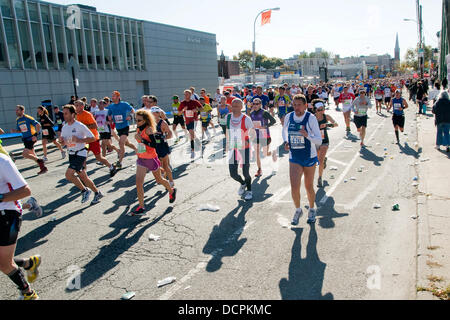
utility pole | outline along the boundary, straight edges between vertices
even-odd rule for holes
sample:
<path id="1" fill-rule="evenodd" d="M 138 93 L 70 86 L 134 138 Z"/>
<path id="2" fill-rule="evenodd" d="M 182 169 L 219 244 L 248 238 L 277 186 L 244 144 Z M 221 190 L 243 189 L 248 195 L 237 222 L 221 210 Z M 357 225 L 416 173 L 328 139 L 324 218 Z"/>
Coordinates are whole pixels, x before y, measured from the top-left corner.
<path id="1" fill-rule="evenodd" d="M 423 78 L 424 74 L 424 52 L 423 37 L 423 33 L 422 12 L 422 5 L 419 4 L 419 0 L 417 0 L 417 19 L 418 27 L 419 39 L 418 58 L 419 62 L 420 78 Z"/>

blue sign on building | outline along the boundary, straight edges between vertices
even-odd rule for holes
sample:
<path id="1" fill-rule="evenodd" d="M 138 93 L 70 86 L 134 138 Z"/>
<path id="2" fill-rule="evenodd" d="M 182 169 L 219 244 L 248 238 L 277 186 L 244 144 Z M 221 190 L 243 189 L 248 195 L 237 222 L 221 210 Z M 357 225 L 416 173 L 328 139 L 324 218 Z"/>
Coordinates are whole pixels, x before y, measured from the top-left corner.
<path id="1" fill-rule="evenodd" d="M 280 77 L 281 73 L 279 72 L 274 72 L 274 76 L 272 76 L 276 79 L 278 79 Z"/>

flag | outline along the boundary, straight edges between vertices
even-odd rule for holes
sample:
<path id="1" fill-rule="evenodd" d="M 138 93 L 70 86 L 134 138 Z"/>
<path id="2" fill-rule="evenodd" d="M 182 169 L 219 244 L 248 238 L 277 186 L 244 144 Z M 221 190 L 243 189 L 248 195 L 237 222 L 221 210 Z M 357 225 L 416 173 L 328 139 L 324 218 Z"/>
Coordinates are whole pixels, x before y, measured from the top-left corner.
<path id="1" fill-rule="evenodd" d="M 266 25 L 264 24 L 270 23 L 271 14 L 271 10 L 267 11 L 262 13 L 262 19 L 261 26 Z"/>

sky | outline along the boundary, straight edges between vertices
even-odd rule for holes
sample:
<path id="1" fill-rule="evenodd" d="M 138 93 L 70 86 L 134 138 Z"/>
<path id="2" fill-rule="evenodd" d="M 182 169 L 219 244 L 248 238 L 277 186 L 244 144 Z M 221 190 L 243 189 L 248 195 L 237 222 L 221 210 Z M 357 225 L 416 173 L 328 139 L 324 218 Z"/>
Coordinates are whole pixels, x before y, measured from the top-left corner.
<path id="1" fill-rule="evenodd" d="M 259 12 L 269 8 L 281 7 L 279 11 L 273 11 L 270 24 L 261 26 L 261 16 L 256 23 L 256 51 L 269 57 L 288 58 L 303 51 L 312 52 L 318 47 L 343 57 L 376 54 L 389 54 L 394 57 L 395 37 L 398 32 L 401 60 L 404 60 L 406 49 L 415 47 L 418 42 L 417 23 L 412 21 L 404 22 L 404 18 L 417 20 L 416 11 L 416 0 L 267 0 L 166 0 L 162 1 L 146 0 L 54 0 L 49 2 L 66 5 L 77 3 L 96 7 L 98 12 L 106 13 L 182 27 L 216 34 L 218 56 L 222 51 L 231 58 L 243 50 L 252 50 L 254 21 Z M 438 47 L 438 40 L 435 33 L 441 29 L 442 0 L 420 0 L 421 5 L 425 44 Z"/>

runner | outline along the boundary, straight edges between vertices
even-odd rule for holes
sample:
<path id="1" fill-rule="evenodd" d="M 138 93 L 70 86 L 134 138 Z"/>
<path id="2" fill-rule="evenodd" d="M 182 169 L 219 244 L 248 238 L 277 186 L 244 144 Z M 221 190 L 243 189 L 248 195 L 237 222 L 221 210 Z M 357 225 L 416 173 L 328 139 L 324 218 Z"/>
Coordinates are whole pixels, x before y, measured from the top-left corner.
<path id="1" fill-rule="evenodd" d="M 351 133 L 350 126 L 350 116 L 352 105 L 353 100 L 355 99 L 355 95 L 354 94 L 349 92 L 349 88 L 346 84 L 346 86 L 344 86 L 343 91 L 340 96 L 338 102 L 343 104 L 343 113 L 346 126 L 346 133 L 347 137 Z"/>
<path id="2" fill-rule="evenodd" d="M 116 132 L 115 127 L 115 123 L 112 121 L 109 122 L 111 131 L 111 135 L 119 144 L 120 140 L 120 139 Z M 103 100 L 105 103 L 105 109 L 109 109 L 109 107 L 111 103 L 111 101 L 109 97 L 104 97 Z M 119 154 L 118 157 L 119 159 Z"/>
<path id="3" fill-rule="evenodd" d="M 290 106 L 291 102 L 290 98 L 285 94 L 285 90 L 284 86 L 280 86 L 279 89 L 279 94 L 275 97 L 274 104 L 275 108 L 277 108 L 278 112 L 278 116 L 282 124 L 283 126 L 284 124 L 285 115 L 288 113 L 288 107 Z"/>
<path id="4" fill-rule="evenodd" d="M 162 178 L 160 168 L 161 164 L 156 151 L 156 140 L 154 135 L 156 132 L 156 122 L 152 114 L 145 110 L 137 110 L 136 115 L 137 131 L 134 138 L 139 142 L 138 147 L 136 167 L 136 186 L 139 204 L 139 206 L 132 212 L 128 215 L 144 215 L 145 210 L 144 195 L 144 190 L 143 186 L 147 172 L 151 171 L 157 184 L 163 185 L 169 193 L 169 202 L 172 203 L 176 200 L 176 189 L 171 187 L 170 183 L 166 179 Z"/>
<path id="5" fill-rule="evenodd" d="M 241 184 L 237 195 L 244 196 L 244 200 L 251 200 L 253 197 L 251 189 L 251 177 L 249 172 L 250 166 L 250 137 L 253 141 L 255 138 L 255 132 L 253 128 L 253 124 L 250 117 L 242 113 L 243 101 L 237 98 L 238 99 L 233 100 L 231 107 L 232 112 L 227 115 L 227 146 L 229 166 L 230 177 Z M 244 180 L 238 173 L 238 168 L 240 163 L 242 166 L 243 170 Z"/>
<path id="6" fill-rule="evenodd" d="M 391 101 L 388 107 L 388 113 L 392 107 L 393 109 L 393 115 L 392 119 L 395 132 L 396 140 L 397 140 L 397 144 L 400 144 L 399 137 L 399 128 L 402 133 L 404 130 L 405 117 L 404 114 L 404 109 L 408 108 L 408 105 L 406 101 L 402 96 L 400 89 L 395 90 L 395 95 L 394 97 Z"/>
<path id="7" fill-rule="evenodd" d="M 300 200 L 300 188 L 302 175 L 305 174 L 305 185 L 309 202 L 308 223 L 314 223 L 316 218 L 315 200 L 314 181 L 315 167 L 318 162 L 316 146 L 320 146 L 322 141 L 321 134 L 317 120 L 314 115 L 307 111 L 307 101 L 305 95 L 296 95 L 293 100 L 294 112 L 289 113 L 283 127 L 283 137 L 285 150 L 289 152 L 291 193 L 296 209 L 292 222 L 293 225 L 297 225 L 303 213 Z"/>
<path id="8" fill-rule="evenodd" d="M 75 185 L 82 193 L 82 198 L 81 203 L 84 203 L 88 201 L 92 190 L 95 194 L 91 204 L 96 204 L 104 196 L 96 187 L 93 181 L 89 178 L 85 169 L 85 165 L 87 157 L 87 152 L 86 144 L 92 143 L 98 140 L 90 130 L 90 129 L 80 122 L 75 120 L 76 112 L 74 105 L 67 105 L 63 107 L 64 119 L 66 123 L 63 127 L 61 137 L 61 144 L 66 144 L 69 154 L 69 165 L 65 175 L 67 180 Z"/>
<path id="9" fill-rule="evenodd" d="M 191 100 L 192 94 L 191 90 L 184 90 L 184 100 L 180 103 L 179 111 L 184 113 L 187 128 L 189 132 L 190 138 L 191 158 L 195 158 L 194 145 L 194 141 L 197 140 L 195 134 L 195 122 L 197 121 L 198 117 L 199 110 L 201 110 L 202 106 L 199 102 L 195 100 Z"/>
<path id="10" fill-rule="evenodd" d="M 27 259 L 14 258 L 18 236 L 20 230 L 22 219 L 22 208 L 20 200 L 32 194 L 31 190 L 22 176 L 10 158 L 6 155 L 0 153 L 0 252 L 0 268 L 2 272 L 8 276 L 21 292 L 21 299 L 26 300 L 38 300 L 39 298 L 35 290 L 31 289 L 30 283 L 35 281 L 39 273 L 38 268 L 41 262 L 41 257 L 38 255 L 34 255 Z M 23 272 L 20 268 L 24 268 L 27 273 L 27 280 Z"/>
<path id="11" fill-rule="evenodd" d="M 54 106 L 54 116 L 56 124 L 58 127 L 56 132 L 57 134 L 58 139 L 60 138 L 63 125 L 64 118 L 63 113 L 59 108 L 58 106 Z"/>
<path id="12" fill-rule="evenodd" d="M 231 106 L 226 103 L 226 96 L 221 96 L 219 104 L 217 108 L 218 118 L 218 122 L 222 130 L 224 136 L 223 143 L 223 154 L 225 154 L 226 150 L 226 135 L 227 121 L 226 117 L 231 111 Z"/>
<path id="13" fill-rule="evenodd" d="M 180 102 L 179 101 L 179 97 L 176 95 L 172 97 L 173 102 L 172 105 L 172 111 L 174 118 L 173 123 L 172 130 L 174 133 L 176 138 L 173 144 L 177 144 L 180 140 L 176 129 L 179 124 L 183 130 L 185 134 L 184 138 L 188 139 L 188 132 L 186 129 L 184 117 L 182 112 L 179 111 Z"/>
<path id="14" fill-rule="evenodd" d="M 118 131 L 119 138 L 119 149 L 120 147 L 119 159 L 115 166 L 118 170 L 122 168 L 122 161 L 124 157 L 125 153 L 125 146 L 130 148 L 137 152 L 137 147 L 128 140 L 129 130 L 129 122 L 131 119 L 131 114 L 135 112 L 133 107 L 131 107 L 129 103 L 121 101 L 120 92 L 114 91 L 112 95 L 112 100 L 113 104 L 109 105 L 108 110 L 108 115 L 110 118 L 109 120 L 114 122 L 116 127 Z"/>
<path id="15" fill-rule="evenodd" d="M 384 89 L 384 101 L 386 109 L 387 109 L 390 104 L 391 97 L 392 93 L 391 89 L 388 83 L 386 83 Z"/>
<path id="16" fill-rule="evenodd" d="M 341 95 L 340 89 L 341 89 L 339 84 L 337 83 L 333 86 L 332 93 L 333 97 L 335 105 L 336 105 L 336 111 L 339 111 L 339 103 L 340 93 Z"/>
<path id="17" fill-rule="evenodd" d="M 317 94 L 318 98 L 324 101 L 329 106 L 328 97 L 329 94 L 327 90 L 320 86 L 319 86 L 317 90 L 316 96 Z"/>
<path id="18" fill-rule="evenodd" d="M 102 157 L 106 157 L 106 151 L 111 152 L 112 150 L 116 151 L 119 157 L 120 150 L 112 144 L 111 135 L 111 129 L 110 124 L 108 121 L 108 111 L 109 110 L 105 109 L 106 103 L 104 100 L 100 100 L 99 105 L 99 110 L 93 114 L 98 127 L 98 131 L 100 135 L 100 140 L 102 153 Z"/>
<path id="19" fill-rule="evenodd" d="M 63 151 L 62 147 L 58 142 L 56 138 L 56 134 L 53 128 L 55 123 L 49 118 L 49 114 L 47 109 L 42 106 L 37 107 L 37 112 L 39 116 L 42 130 L 42 144 L 44 157 L 43 158 L 43 162 L 48 161 L 47 156 L 47 143 L 52 142 L 59 149 L 61 153 L 62 159 L 65 159 L 66 155 L 66 151 Z"/>
<path id="20" fill-rule="evenodd" d="M 34 151 L 34 145 L 37 141 L 37 135 L 41 130 L 41 125 L 33 118 L 25 113 L 25 107 L 21 105 L 16 105 L 16 112 L 17 118 L 16 120 L 17 128 L 10 131 L 16 133 L 21 133 L 23 142 L 25 147 L 22 154 L 23 157 L 34 161 L 38 164 L 40 168 L 39 175 L 44 173 L 48 171 L 44 163 L 43 159 L 39 159 L 36 155 Z"/>
<path id="21" fill-rule="evenodd" d="M 173 179 L 172 172 L 170 165 L 170 155 L 171 151 L 167 140 L 172 138 L 172 133 L 168 124 L 161 118 L 161 114 L 162 110 L 158 107 L 152 107 L 151 112 L 155 120 L 156 124 L 156 130 L 154 134 L 156 148 L 155 148 L 162 166 L 165 175 L 168 179 L 171 187 L 173 187 L 174 183 Z"/>
<path id="22" fill-rule="evenodd" d="M 250 115 L 250 117 L 253 123 L 253 127 L 255 128 L 256 134 L 255 140 L 253 140 L 254 150 L 256 154 L 256 159 L 258 170 L 254 177 L 258 177 L 262 175 L 261 162 L 260 155 L 262 146 L 263 150 L 263 154 L 266 156 L 270 156 L 271 154 L 268 150 L 269 146 L 271 142 L 271 138 L 270 134 L 269 127 L 274 125 L 276 122 L 275 118 L 272 117 L 268 111 L 261 108 L 262 102 L 258 97 L 253 100 L 253 110 Z"/>
<path id="23" fill-rule="evenodd" d="M 381 86 L 377 85 L 375 91 L 376 110 L 377 115 L 378 114 L 382 114 L 382 104 L 384 96 L 384 90 L 382 90 Z"/>
<path id="24" fill-rule="evenodd" d="M 319 96 L 315 93 L 314 92 L 314 87 L 310 85 L 309 87 L 308 85 L 308 90 L 306 95 L 305 96 L 307 100 L 308 106 L 308 110 L 310 113 L 314 113 L 314 109 L 312 103 L 313 100 L 318 99 L 319 99 Z M 294 110 L 292 110 L 288 112 L 292 112 Z"/>
<path id="25" fill-rule="evenodd" d="M 84 105 L 82 101 L 78 100 L 76 102 L 75 100 L 76 120 L 85 125 L 92 133 L 96 140 L 92 142 L 90 142 L 87 151 L 91 151 L 94 155 L 97 161 L 109 168 L 110 173 L 110 177 L 112 177 L 116 174 L 117 170 L 106 158 L 102 156 L 101 151 L 100 141 L 100 137 L 97 129 L 98 125 L 94 117 L 90 112 L 86 111 L 83 107 Z M 86 163 L 84 166 L 86 167 Z"/>
<path id="26" fill-rule="evenodd" d="M 200 112 L 200 115 L 202 123 L 202 143 L 205 143 L 210 141 L 211 136 L 208 130 L 208 126 L 211 120 L 211 115 L 213 110 L 211 106 L 207 103 L 206 102 L 203 96 L 201 96 L 199 101 L 202 105 L 202 108 Z M 206 131 L 207 140 L 205 142 L 204 139 L 204 135 Z"/>
<path id="27" fill-rule="evenodd" d="M 257 97 L 262 103 L 262 108 L 267 111 L 270 101 L 269 97 L 267 95 L 263 94 L 263 90 L 262 86 L 258 85 L 256 88 L 256 95 L 255 95 L 252 97 L 251 102 L 253 102 Z"/>
<path id="28" fill-rule="evenodd" d="M 319 165 L 319 174 L 317 187 L 322 188 L 323 184 L 322 179 L 323 171 L 326 167 L 326 160 L 327 162 L 326 154 L 329 146 L 328 127 L 337 127 L 338 125 L 336 121 L 329 115 L 325 114 L 325 104 L 321 99 L 317 99 L 312 102 L 315 111 L 315 115 L 317 119 L 322 139 L 322 143 L 317 149 Z"/>
<path id="29" fill-rule="evenodd" d="M 269 99 L 269 110 L 272 117 L 275 117 L 274 108 L 274 106 L 275 92 L 274 92 L 272 87 L 270 87 L 268 91 L 268 95 L 267 95 Z"/>
<path id="30" fill-rule="evenodd" d="M 360 135 L 361 142 L 360 143 L 361 148 L 365 148 L 364 139 L 366 134 L 367 122 L 368 117 L 367 114 L 367 110 L 372 107 L 370 99 L 366 95 L 366 90 L 363 86 L 359 90 L 359 96 L 353 101 L 352 106 L 352 110 L 354 113 L 354 122 Z"/>

